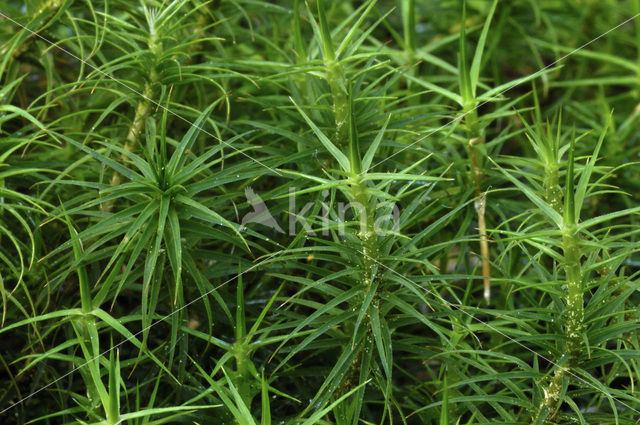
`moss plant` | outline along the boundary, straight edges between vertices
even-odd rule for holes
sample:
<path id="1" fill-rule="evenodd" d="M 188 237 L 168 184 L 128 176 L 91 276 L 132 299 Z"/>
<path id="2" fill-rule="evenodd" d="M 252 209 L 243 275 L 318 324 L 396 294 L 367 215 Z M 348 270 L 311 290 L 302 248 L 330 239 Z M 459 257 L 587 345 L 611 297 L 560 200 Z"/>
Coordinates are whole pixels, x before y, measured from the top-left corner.
<path id="1" fill-rule="evenodd" d="M 635 424 L 639 416 L 640 350 L 639 155 L 639 0 L 369 0 L 365 1 L 237 0 L 3 0 L 0 9 L 0 424 L 240 424 L 244 425 L 381 424 Z"/>
<path id="2" fill-rule="evenodd" d="M 584 301 L 583 297 L 584 289 L 582 281 L 584 275 L 581 262 L 582 252 L 576 214 L 574 189 L 574 139 L 572 139 L 568 164 L 566 189 L 564 199 L 563 220 L 561 229 L 562 239 L 562 247 L 566 287 L 564 331 L 565 333 L 566 347 L 564 355 L 569 359 L 567 363 L 559 363 L 549 385 L 544 391 L 544 399 L 538 416 L 534 419 L 534 423 L 539 423 L 551 412 L 556 408 L 561 396 L 563 388 L 563 382 L 569 372 L 579 365 L 579 361 L 582 350 L 584 330 Z M 546 181 L 547 189 L 546 193 L 550 193 L 548 185 L 551 184 L 555 187 L 557 183 L 553 181 Z M 599 148 L 595 150 L 593 157 L 597 157 Z M 552 195 L 551 202 L 556 199 Z"/>

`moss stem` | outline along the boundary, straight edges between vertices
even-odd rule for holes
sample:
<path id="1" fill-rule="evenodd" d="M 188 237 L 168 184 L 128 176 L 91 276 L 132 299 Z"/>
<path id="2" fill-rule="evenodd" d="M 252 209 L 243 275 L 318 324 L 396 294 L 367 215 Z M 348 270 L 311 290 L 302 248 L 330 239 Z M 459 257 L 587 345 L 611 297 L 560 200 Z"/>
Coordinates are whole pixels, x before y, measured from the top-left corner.
<path id="1" fill-rule="evenodd" d="M 565 278 L 567 288 L 566 299 L 564 331 L 566 340 L 565 355 L 569 356 L 568 367 L 558 365 L 549 384 L 544 390 L 544 399 L 542 405 L 535 415 L 533 423 L 539 423 L 557 407 L 560 400 L 564 379 L 571 368 L 577 365 L 582 345 L 582 335 L 584 319 L 584 306 L 582 280 L 583 271 L 580 261 L 580 240 L 577 226 L 571 222 L 564 224 L 562 232 L 562 246 L 564 258 Z"/>
<path id="2" fill-rule="evenodd" d="M 356 176 L 352 178 L 352 195 L 358 209 L 360 220 L 360 230 L 358 235 L 361 243 L 364 272 L 365 284 L 369 285 L 374 277 L 374 272 L 378 256 L 377 238 L 374 220 L 375 220 L 375 212 L 370 205 L 370 194 L 368 193 L 366 183 L 361 176 Z"/>
<path id="3" fill-rule="evenodd" d="M 330 88 L 333 100 L 333 112 L 336 129 L 335 132 L 335 142 L 339 148 L 348 144 L 348 124 L 349 106 L 348 95 L 346 86 L 346 82 L 341 64 L 335 60 L 331 60 L 326 62 L 327 74 L 327 78 Z"/>
<path id="4" fill-rule="evenodd" d="M 121 159 L 124 161 L 128 161 L 128 157 L 125 152 L 133 152 L 137 144 L 139 138 L 144 129 L 144 123 L 151 110 L 151 105 L 149 99 L 151 98 L 152 94 L 151 84 L 147 82 L 143 94 L 144 98 L 138 102 L 135 115 L 127 133 L 126 141 L 123 147 L 124 151 L 121 155 Z M 122 176 L 116 171 L 114 171 L 111 178 L 110 183 L 111 186 L 118 186 L 122 181 Z M 113 209 L 114 201 L 110 201 L 102 204 L 102 209 L 105 211 L 110 211 Z"/>
<path id="5" fill-rule="evenodd" d="M 478 126 L 478 116 L 474 106 L 467 114 L 468 144 L 471 172 L 473 177 L 475 189 L 475 207 L 478 220 L 478 228 L 483 280 L 483 296 L 488 304 L 491 298 L 490 280 L 491 276 L 490 253 L 485 214 L 486 206 L 486 192 L 482 192 L 482 184 L 483 176 L 481 158 L 478 146 L 485 143 L 481 135 Z"/>

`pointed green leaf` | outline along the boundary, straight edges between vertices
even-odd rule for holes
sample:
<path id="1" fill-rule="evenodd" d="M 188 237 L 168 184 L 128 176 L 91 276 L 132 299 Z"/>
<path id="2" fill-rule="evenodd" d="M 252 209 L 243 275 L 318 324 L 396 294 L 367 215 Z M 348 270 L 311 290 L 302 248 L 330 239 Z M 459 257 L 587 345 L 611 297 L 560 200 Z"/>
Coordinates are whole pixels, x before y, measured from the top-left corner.
<path id="1" fill-rule="evenodd" d="M 308 124 L 311 128 L 320 141 L 325 147 L 328 151 L 336 160 L 341 167 L 343 171 L 348 172 L 350 171 L 350 164 L 349 160 L 330 140 L 310 119 L 291 97 L 290 98 L 291 101 Z"/>
<path id="2" fill-rule="evenodd" d="M 479 81 L 479 74 L 482 61 L 482 57 L 492 19 L 498 3 L 498 0 L 494 0 L 487 17 L 477 44 L 469 75 L 471 87 L 471 95 L 475 97 L 477 85 Z"/>

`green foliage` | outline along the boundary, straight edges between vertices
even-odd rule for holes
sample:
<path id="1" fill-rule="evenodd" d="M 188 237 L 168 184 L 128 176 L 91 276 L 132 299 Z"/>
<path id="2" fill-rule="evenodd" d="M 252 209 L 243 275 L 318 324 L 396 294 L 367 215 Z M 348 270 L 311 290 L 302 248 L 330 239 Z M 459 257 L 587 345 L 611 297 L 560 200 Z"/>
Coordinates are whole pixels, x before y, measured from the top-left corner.
<path id="1" fill-rule="evenodd" d="M 141 0 L 5 0 L 0 3 L 0 369 L 0 421 L 4 424 L 341 424 L 543 424 L 636 424 L 640 410 L 637 390 L 640 367 L 638 153 L 640 82 L 640 30 L 632 14 L 640 12 L 639 0 L 371 0 L 367 1 Z"/>

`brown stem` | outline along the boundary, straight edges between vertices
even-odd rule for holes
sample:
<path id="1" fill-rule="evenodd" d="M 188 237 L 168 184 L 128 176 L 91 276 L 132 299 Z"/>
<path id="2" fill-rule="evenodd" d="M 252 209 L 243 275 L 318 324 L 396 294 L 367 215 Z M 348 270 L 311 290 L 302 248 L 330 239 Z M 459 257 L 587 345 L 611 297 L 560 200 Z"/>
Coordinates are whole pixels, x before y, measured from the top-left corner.
<path id="1" fill-rule="evenodd" d="M 484 298 L 488 304 L 491 296 L 490 283 L 491 272 L 490 259 L 489 241 L 487 233 L 485 214 L 486 200 L 486 192 L 481 192 L 482 172 L 477 162 L 474 145 L 485 142 L 482 137 L 474 137 L 469 140 L 469 151 L 472 169 L 472 173 L 474 177 L 475 187 L 475 207 L 478 218 L 478 231 L 480 239 L 480 247 L 482 262 L 482 268 L 484 292 Z"/>

